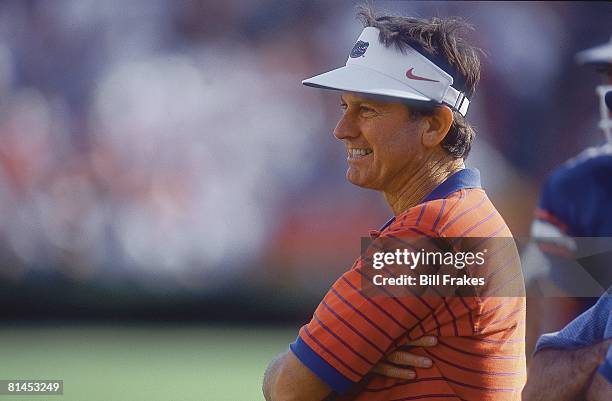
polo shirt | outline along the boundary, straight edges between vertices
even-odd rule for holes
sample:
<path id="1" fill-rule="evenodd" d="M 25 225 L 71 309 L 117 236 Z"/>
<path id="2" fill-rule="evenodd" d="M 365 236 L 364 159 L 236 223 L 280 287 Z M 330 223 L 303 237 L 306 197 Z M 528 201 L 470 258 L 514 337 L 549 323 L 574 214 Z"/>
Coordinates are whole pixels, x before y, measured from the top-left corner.
<path id="1" fill-rule="evenodd" d="M 361 286 L 364 273 L 364 263 L 361 256 L 333 285 L 316 309 L 310 322 L 301 328 L 297 340 L 289 346 L 295 356 L 338 394 L 337 400 L 381 401 L 420 400 L 519 400 L 526 376 L 525 355 L 525 296 L 451 297 L 423 298 L 419 296 L 391 297 L 371 297 L 364 293 Z M 479 171 L 472 169 L 462 169 L 449 177 L 429 194 L 421 203 L 392 218 L 373 235 L 383 238 L 416 238 L 426 236 L 433 238 L 496 237 L 512 238 L 510 230 L 481 187 Z M 438 335 L 438 345 L 430 348 L 415 348 L 410 352 L 431 358 L 434 366 L 426 369 L 416 368 L 417 378 L 410 380 L 396 379 L 368 373 L 382 358 L 410 342 L 425 335 Z M 514 261 L 499 268 L 513 271 L 509 275 L 517 286 L 524 287 L 518 254 L 514 242 L 509 256 Z"/>

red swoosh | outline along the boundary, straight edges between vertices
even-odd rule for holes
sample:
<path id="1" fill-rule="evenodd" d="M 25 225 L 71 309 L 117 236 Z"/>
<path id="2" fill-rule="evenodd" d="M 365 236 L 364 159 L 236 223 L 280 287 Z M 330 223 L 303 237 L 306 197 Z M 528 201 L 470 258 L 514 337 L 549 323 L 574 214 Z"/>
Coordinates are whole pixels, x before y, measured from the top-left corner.
<path id="1" fill-rule="evenodd" d="M 413 69 L 415 68 L 411 68 L 406 71 L 406 77 L 410 79 L 417 80 L 432 82 L 439 82 L 439 81 L 415 75 L 413 72 Z"/>

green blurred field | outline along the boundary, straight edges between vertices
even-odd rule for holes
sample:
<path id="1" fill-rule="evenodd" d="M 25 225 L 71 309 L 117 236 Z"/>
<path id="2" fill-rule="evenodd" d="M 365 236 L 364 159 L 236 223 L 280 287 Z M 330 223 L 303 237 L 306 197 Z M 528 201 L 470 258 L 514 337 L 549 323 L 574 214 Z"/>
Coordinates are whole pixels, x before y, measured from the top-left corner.
<path id="1" fill-rule="evenodd" d="M 64 379 L 64 396 L 14 396 L 0 395 L 0 401 L 48 400 L 53 401 L 112 401 L 116 400 L 177 401 L 250 401 L 263 400 L 261 393 L 261 380 L 267 364 L 272 357 L 286 348 L 296 335 L 297 329 L 276 329 L 256 327 L 179 326 L 170 324 L 164 325 L 94 326 L 74 325 L 58 327 L 38 326 L 0 328 L 0 379 Z"/>

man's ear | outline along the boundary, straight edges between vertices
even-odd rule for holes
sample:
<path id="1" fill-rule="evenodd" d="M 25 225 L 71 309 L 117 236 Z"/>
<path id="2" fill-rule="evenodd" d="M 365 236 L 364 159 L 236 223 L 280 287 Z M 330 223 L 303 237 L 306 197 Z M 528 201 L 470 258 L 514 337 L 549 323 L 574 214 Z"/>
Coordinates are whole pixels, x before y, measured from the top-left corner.
<path id="1" fill-rule="evenodd" d="M 453 121 L 453 114 L 450 108 L 446 106 L 439 106 L 434 109 L 431 115 L 423 116 L 426 121 L 425 127 L 426 125 L 425 131 L 422 136 L 422 142 L 424 146 L 429 148 L 437 146 L 442 142 L 449 131 Z"/>

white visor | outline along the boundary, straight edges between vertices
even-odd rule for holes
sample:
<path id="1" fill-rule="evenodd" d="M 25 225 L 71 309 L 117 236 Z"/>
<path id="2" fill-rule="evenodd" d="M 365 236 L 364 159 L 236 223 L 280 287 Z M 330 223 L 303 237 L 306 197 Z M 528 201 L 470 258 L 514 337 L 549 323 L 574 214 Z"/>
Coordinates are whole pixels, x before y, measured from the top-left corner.
<path id="1" fill-rule="evenodd" d="M 439 67 L 416 50 L 409 46 L 403 52 L 394 47 L 387 47 L 379 41 L 379 29 L 372 27 L 366 27 L 361 34 L 351 52 L 345 66 L 313 77 L 302 81 L 304 85 L 321 88 L 386 96 L 410 100 L 432 102 L 449 106 L 465 116 L 470 102 L 463 93 L 452 87 L 453 77 Z"/>

